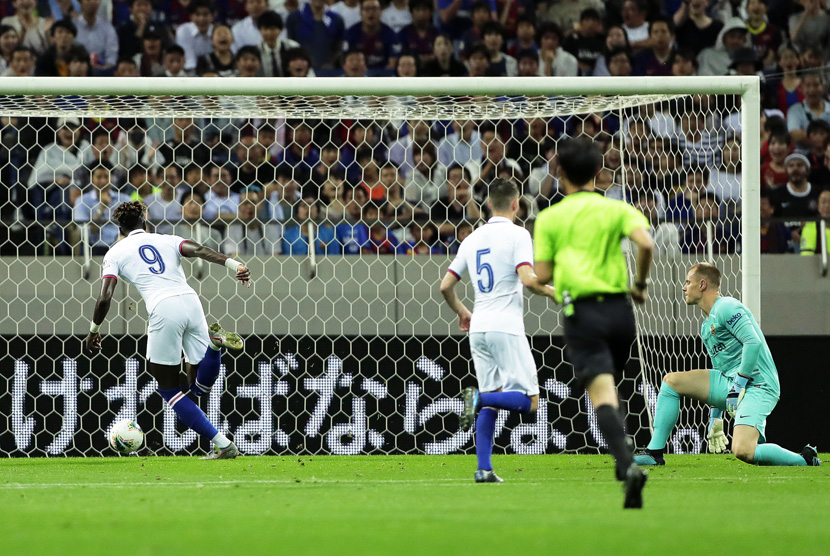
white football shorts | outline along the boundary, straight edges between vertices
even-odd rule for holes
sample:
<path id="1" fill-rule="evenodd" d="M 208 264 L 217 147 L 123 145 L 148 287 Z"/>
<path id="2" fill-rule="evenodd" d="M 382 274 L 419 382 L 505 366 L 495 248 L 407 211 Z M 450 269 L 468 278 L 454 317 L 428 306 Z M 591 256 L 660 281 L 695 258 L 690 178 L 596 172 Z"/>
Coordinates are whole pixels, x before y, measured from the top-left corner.
<path id="1" fill-rule="evenodd" d="M 148 331 L 147 358 L 149 362 L 164 365 L 180 365 L 183 351 L 188 363 L 195 365 L 203 359 L 210 342 L 207 323 L 199 297 L 195 293 L 166 298 L 158 304 L 149 316 Z"/>
<path id="2" fill-rule="evenodd" d="M 521 392 L 529 396 L 538 395 L 539 391 L 536 365 L 527 338 L 523 335 L 517 335 L 500 332 L 474 332 L 469 335 L 472 356 L 480 392 L 490 392 L 498 390 Z"/>

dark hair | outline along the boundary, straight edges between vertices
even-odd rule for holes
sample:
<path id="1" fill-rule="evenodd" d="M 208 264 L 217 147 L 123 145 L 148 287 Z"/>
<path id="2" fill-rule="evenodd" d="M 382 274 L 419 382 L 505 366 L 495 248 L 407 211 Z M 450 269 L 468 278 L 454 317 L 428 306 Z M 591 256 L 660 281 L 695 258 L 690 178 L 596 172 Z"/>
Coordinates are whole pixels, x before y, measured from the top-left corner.
<path id="1" fill-rule="evenodd" d="M 521 60 L 526 59 L 531 59 L 538 62 L 539 58 L 538 52 L 531 48 L 526 48 L 528 49 L 523 49 L 516 53 L 515 59 L 516 57 L 517 62 L 521 62 Z"/>
<path id="2" fill-rule="evenodd" d="M 113 171 L 114 167 L 112 163 L 106 160 L 100 160 L 95 166 L 90 169 L 89 174 L 90 178 L 94 172 L 98 170 L 106 170 L 108 173 Z"/>
<path id="3" fill-rule="evenodd" d="M 534 16 L 531 14 L 524 13 L 526 14 L 519 15 L 516 19 L 516 26 L 523 24 L 528 24 L 532 25 L 535 29 L 536 25 Z"/>
<path id="4" fill-rule="evenodd" d="M 78 61 L 84 62 L 89 64 L 90 60 L 90 55 L 86 48 L 76 42 L 69 50 L 67 58 L 67 62 Z"/>
<path id="5" fill-rule="evenodd" d="M 561 44 L 563 39 L 563 34 L 561 28 L 556 24 L 552 22 L 546 22 L 538 26 L 536 38 L 537 38 L 537 43 L 541 44 L 542 37 L 546 34 L 550 33 L 554 33 L 558 38 L 559 43 Z"/>
<path id="6" fill-rule="evenodd" d="M 519 190 L 516 184 L 509 180 L 501 178 L 495 178 L 490 184 L 488 190 L 488 196 L 491 206 L 494 211 L 501 211 L 508 210 L 512 201 L 519 197 Z"/>
<path id="7" fill-rule="evenodd" d="M 768 117 L 764 123 L 764 130 L 771 133 L 782 132 L 787 132 L 788 130 L 786 119 L 780 116 L 771 116 L 773 117 Z"/>
<path id="8" fill-rule="evenodd" d="M 806 131 L 807 135 L 818 131 L 822 131 L 830 135 L 830 124 L 824 120 L 816 118 L 813 118 L 809 123 Z"/>
<path id="9" fill-rule="evenodd" d="M 680 57 L 692 63 L 694 68 L 697 69 L 698 65 L 697 57 L 694 52 L 691 48 L 679 48 L 675 53 L 675 58 Z"/>
<path id="10" fill-rule="evenodd" d="M 616 47 L 610 51 L 605 55 L 606 65 L 610 67 L 610 60 L 618 55 L 623 54 L 627 57 L 629 64 L 633 66 L 633 62 L 630 50 L 624 47 Z"/>
<path id="11" fill-rule="evenodd" d="M 489 2 L 485 1 L 479 1 L 474 4 L 470 12 L 471 14 L 477 12 L 475 11 L 480 11 L 485 10 L 489 13 L 492 11 Z"/>
<path id="12" fill-rule="evenodd" d="M 691 166 L 687 169 L 686 178 L 690 174 L 694 174 L 699 173 L 703 176 L 704 182 L 708 181 L 709 176 L 710 172 L 708 168 L 704 165 L 694 165 L 696 166 Z"/>
<path id="13" fill-rule="evenodd" d="M 249 45 L 241 47 L 238 51 L 235 58 L 235 62 L 238 62 L 242 56 L 247 55 L 254 56 L 257 60 L 261 62 L 261 54 L 259 50 L 256 46 Z"/>
<path id="14" fill-rule="evenodd" d="M 470 174 L 468 168 L 459 164 L 454 162 L 447 168 L 446 172 L 446 176 L 449 177 L 450 172 L 459 168 L 462 172 L 462 178 L 469 180 L 470 178 Z"/>
<path id="15" fill-rule="evenodd" d="M 772 132 L 768 140 L 768 144 L 775 140 L 789 145 L 792 139 L 790 133 L 785 129 Z"/>
<path id="16" fill-rule="evenodd" d="M 475 54 L 479 54 L 485 57 L 489 63 L 490 55 L 489 51 L 483 43 L 475 43 L 467 52 L 468 59 Z"/>
<path id="17" fill-rule="evenodd" d="M 500 34 L 503 38 L 505 33 L 503 25 L 497 21 L 493 21 L 491 20 L 482 25 L 481 32 L 481 36 L 482 38 L 490 34 Z"/>
<path id="18" fill-rule="evenodd" d="M 24 52 L 28 53 L 31 57 L 35 58 L 37 57 L 33 50 L 27 47 L 23 46 L 17 46 L 12 52 L 12 56 L 16 53 L 20 52 Z"/>
<path id="19" fill-rule="evenodd" d="M 670 34 L 674 35 L 675 29 L 673 21 L 667 18 L 662 16 L 658 16 L 651 19 L 651 20 L 648 24 L 649 35 L 652 32 L 653 28 L 656 23 L 665 23 L 670 33 Z"/>
<path id="20" fill-rule="evenodd" d="M 588 19 L 594 19 L 592 20 L 602 21 L 602 18 L 598 10 L 591 8 L 587 8 L 580 13 L 580 21 Z"/>
<path id="21" fill-rule="evenodd" d="M 260 16 L 257 22 L 257 26 L 259 29 L 268 28 L 276 28 L 283 29 L 284 27 L 282 16 L 276 12 L 268 10 Z"/>
<path id="22" fill-rule="evenodd" d="M 206 8 L 214 14 L 215 10 L 213 4 L 210 0 L 193 0 L 188 8 L 188 12 L 192 14 L 196 12 L 199 8 Z"/>
<path id="23" fill-rule="evenodd" d="M 291 48 L 285 51 L 284 55 L 285 63 L 287 64 L 297 59 L 303 59 L 311 64 L 311 60 L 307 52 L 301 47 L 294 47 L 296 48 Z"/>
<path id="24" fill-rule="evenodd" d="M 409 4 L 409 8 L 410 12 L 418 8 L 423 8 L 431 10 L 429 11 L 434 11 L 434 6 L 432 0 L 411 0 Z"/>
<path id="25" fill-rule="evenodd" d="M 602 166 L 603 156 L 592 140 L 583 137 L 567 139 L 558 143 L 558 156 L 561 170 L 571 183 L 577 187 L 583 187 L 592 181 Z"/>
<path id="26" fill-rule="evenodd" d="M 134 59 L 126 57 L 119 57 L 116 66 L 122 64 L 122 63 L 126 63 L 131 65 L 137 67 L 137 65 Z"/>
<path id="27" fill-rule="evenodd" d="M 178 54 L 184 57 L 185 53 L 184 48 L 177 44 L 172 44 L 164 49 L 164 56 L 172 54 Z"/>
<path id="28" fill-rule="evenodd" d="M 135 177 L 142 175 L 146 176 L 147 172 L 147 168 L 141 164 L 134 164 L 128 171 L 128 181 L 131 181 Z"/>
<path id="29" fill-rule="evenodd" d="M 0 36 L 4 35 L 5 34 L 10 31 L 15 31 L 13 32 L 17 33 L 17 30 L 13 27 L 9 25 L 0 25 Z"/>
<path id="30" fill-rule="evenodd" d="M 118 223 L 119 227 L 126 231 L 144 228 L 145 222 L 145 215 L 148 207 L 141 201 L 130 201 L 122 203 L 116 207 L 111 217 Z"/>
<path id="31" fill-rule="evenodd" d="M 71 20 L 67 19 L 62 19 L 53 23 L 50 32 L 50 36 L 54 37 L 56 31 L 59 27 L 67 31 L 76 37 L 78 33 L 77 28 Z"/>

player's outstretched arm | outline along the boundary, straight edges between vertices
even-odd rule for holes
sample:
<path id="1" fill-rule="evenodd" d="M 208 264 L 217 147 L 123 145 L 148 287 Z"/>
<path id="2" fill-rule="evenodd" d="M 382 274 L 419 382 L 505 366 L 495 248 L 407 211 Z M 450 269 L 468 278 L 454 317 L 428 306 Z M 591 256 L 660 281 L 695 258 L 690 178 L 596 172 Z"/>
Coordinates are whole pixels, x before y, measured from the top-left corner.
<path id="1" fill-rule="evenodd" d="M 117 283 L 117 278 L 110 276 L 105 276 L 102 280 L 102 288 L 96 303 L 89 333 L 85 341 L 85 346 L 88 351 L 93 352 L 100 351 L 101 347 L 101 336 L 98 329 L 105 319 L 110 307 L 113 294 Z"/>
<path id="2" fill-rule="evenodd" d="M 533 266 L 529 264 L 523 264 L 516 269 L 522 285 L 535 294 L 553 299 L 555 294 L 555 291 L 553 287 L 540 281 Z"/>
<path id="3" fill-rule="evenodd" d="M 459 327 L 461 330 L 468 331 L 470 325 L 471 313 L 461 301 L 458 297 L 454 289 L 455 285 L 459 282 L 458 278 L 451 272 L 447 272 L 440 285 L 440 291 L 446 302 L 459 317 Z"/>
<path id="4" fill-rule="evenodd" d="M 643 304 L 647 297 L 647 280 L 653 258 L 655 247 L 655 243 L 650 233 L 644 228 L 634 228 L 629 235 L 629 239 L 636 244 L 638 248 L 636 260 L 636 277 L 633 285 L 631 289 L 631 296 L 633 301 L 639 304 Z"/>
<path id="5" fill-rule="evenodd" d="M 250 270 L 242 263 L 212 249 L 190 240 L 186 240 L 181 245 L 180 250 L 183 256 L 190 258 L 200 258 L 206 261 L 223 265 L 235 271 L 235 278 L 250 288 L 251 280 Z"/>

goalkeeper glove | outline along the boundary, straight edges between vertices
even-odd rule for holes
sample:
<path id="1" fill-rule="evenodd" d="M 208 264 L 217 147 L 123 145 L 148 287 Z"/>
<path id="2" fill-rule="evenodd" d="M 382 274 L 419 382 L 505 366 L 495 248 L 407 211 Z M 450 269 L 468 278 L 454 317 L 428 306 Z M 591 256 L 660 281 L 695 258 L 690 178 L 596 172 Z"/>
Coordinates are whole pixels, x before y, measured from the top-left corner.
<path id="1" fill-rule="evenodd" d="M 726 436 L 723 431 L 723 426 L 722 411 L 716 408 L 710 408 L 710 418 L 708 432 L 709 452 L 718 454 L 725 452 L 727 447 L 727 441 Z"/>
<path id="2" fill-rule="evenodd" d="M 726 409 L 730 416 L 734 417 L 738 407 L 745 394 L 746 387 L 750 379 L 740 374 L 736 374 L 733 381 L 732 386 L 726 398 Z"/>

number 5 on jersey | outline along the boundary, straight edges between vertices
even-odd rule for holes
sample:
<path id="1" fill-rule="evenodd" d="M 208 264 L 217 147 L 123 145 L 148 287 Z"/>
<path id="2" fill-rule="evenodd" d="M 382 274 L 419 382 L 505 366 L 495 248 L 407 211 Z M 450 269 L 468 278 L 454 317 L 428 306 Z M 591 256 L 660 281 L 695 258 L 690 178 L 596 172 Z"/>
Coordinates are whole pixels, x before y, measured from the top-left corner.
<path id="1" fill-rule="evenodd" d="M 482 261 L 483 256 L 490 253 L 490 248 L 486 249 L 481 249 L 476 252 L 476 271 L 480 278 L 484 272 L 487 274 L 487 280 L 485 285 L 479 277 L 477 284 L 481 293 L 488 293 L 493 289 L 494 283 L 494 277 L 493 270 L 490 264 Z"/>

